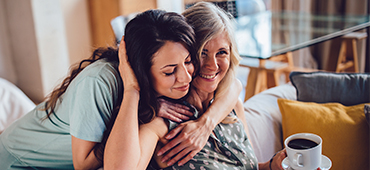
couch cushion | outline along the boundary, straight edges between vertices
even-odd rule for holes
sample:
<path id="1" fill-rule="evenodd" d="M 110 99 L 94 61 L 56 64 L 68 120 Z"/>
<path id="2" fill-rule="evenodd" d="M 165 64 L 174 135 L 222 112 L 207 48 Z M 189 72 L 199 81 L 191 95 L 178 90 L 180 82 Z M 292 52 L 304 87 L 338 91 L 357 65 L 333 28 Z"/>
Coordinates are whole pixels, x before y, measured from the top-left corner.
<path id="1" fill-rule="evenodd" d="M 248 127 L 249 135 L 252 146 L 255 153 L 259 162 L 265 162 L 269 160 L 275 153 L 283 148 L 282 140 L 281 123 L 281 114 L 277 102 L 277 98 L 285 98 L 289 99 L 296 100 L 296 92 L 294 87 L 289 83 L 287 84 L 281 85 L 264 91 L 252 97 L 244 103 L 244 111 Z"/>
<path id="2" fill-rule="evenodd" d="M 35 105 L 20 89 L 10 82 L 2 78 L 0 78 L 0 133 L 1 133 L 16 120 L 23 116 L 24 115 L 35 107 Z"/>
<path id="3" fill-rule="evenodd" d="M 292 83 L 295 87 L 297 91 L 297 101 L 313 102 L 322 103 L 333 102 L 337 102 L 347 106 L 370 102 L 370 74 L 362 73 L 341 73 L 319 72 L 313 72 L 309 73 L 305 72 L 292 72 L 290 75 L 290 79 Z"/>
<path id="4" fill-rule="evenodd" d="M 283 138 L 285 139 L 292 134 L 306 132 L 317 134 L 323 138 L 323 144 L 322 153 L 330 158 L 332 162 L 332 169 L 369 169 L 369 126 L 366 121 L 364 113 L 364 104 L 362 104 L 351 106 L 345 106 L 339 103 L 330 103 L 320 104 L 312 102 L 303 102 L 284 99 L 278 99 L 279 107 L 282 114 L 282 120 Z"/>

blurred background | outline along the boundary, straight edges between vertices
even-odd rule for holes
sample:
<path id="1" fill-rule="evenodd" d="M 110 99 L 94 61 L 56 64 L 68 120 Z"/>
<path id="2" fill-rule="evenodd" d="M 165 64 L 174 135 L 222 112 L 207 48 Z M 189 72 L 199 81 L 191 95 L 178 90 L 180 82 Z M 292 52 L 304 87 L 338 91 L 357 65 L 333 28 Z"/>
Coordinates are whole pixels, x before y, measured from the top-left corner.
<path id="1" fill-rule="evenodd" d="M 115 36 L 109 22 L 114 18 L 121 15 L 126 16 L 149 9 L 158 8 L 181 13 L 187 7 L 200 0 L 0 0 L 0 77 L 8 80 L 20 88 L 36 103 L 40 103 L 49 92 L 65 78 L 69 70 L 70 66 L 90 56 L 92 51 L 97 47 L 114 46 L 116 43 Z M 369 0 L 243 0 L 211 0 L 237 17 L 241 15 L 248 15 L 263 10 L 269 10 L 273 11 L 286 10 L 320 13 L 364 15 L 369 13 Z M 294 58 L 302 58 L 295 61 L 294 65 L 302 65 L 315 68 L 331 71 L 332 56 L 337 56 L 339 45 L 338 40 L 334 39 L 320 44 L 293 52 Z M 369 63 L 369 53 L 370 45 L 368 36 L 366 40 L 358 44 L 361 60 L 361 72 L 370 72 Z M 369 29 L 363 30 L 369 34 Z M 280 36 L 273 33 L 272 36 Z"/>

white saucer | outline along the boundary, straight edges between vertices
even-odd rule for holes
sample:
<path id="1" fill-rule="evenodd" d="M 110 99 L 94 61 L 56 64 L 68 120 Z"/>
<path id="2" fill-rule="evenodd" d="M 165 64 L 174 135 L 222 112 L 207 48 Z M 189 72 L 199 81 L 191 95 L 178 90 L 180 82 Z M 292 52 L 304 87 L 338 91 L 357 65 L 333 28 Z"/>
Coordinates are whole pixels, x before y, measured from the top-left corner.
<path id="1" fill-rule="evenodd" d="M 322 156 L 322 161 L 320 166 L 321 170 L 329 170 L 331 168 L 332 164 L 331 160 L 327 157 L 323 155 Z M 282 162 L 282 166 L 284 170 L 295 170 L 289 166 L 289 159 L 286 157 Z"/>

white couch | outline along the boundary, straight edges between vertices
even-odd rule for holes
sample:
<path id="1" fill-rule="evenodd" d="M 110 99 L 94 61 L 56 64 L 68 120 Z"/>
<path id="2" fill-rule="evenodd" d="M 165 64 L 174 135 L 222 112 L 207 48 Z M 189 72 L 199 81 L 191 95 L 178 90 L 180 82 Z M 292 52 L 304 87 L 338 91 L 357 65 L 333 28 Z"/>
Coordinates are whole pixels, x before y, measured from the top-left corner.
<path id="1" fill-rule="evenodd" d="M 282 128 L 282 118 L 277 101 L 278 98 L 283 98 L 292 100 L 296 100 L 296 89 L 291 83 L 287 83 L 264 91 L 252 97 L 244 103 L 244 109 L 250 135 L 250 139 L 255 153 L 259 162 L 265 162 L 269 160 L 279 150 L 283 149 Z"/>
<path id="2" fill-rule="evenodd" d="M 4 129 L 8 127 L 13 122 L 27 113 L 35 107 L 35 104 L 16 86 L 10 82 L 2 78 L 0 78 L 0 133 L 4 131 Z"/>

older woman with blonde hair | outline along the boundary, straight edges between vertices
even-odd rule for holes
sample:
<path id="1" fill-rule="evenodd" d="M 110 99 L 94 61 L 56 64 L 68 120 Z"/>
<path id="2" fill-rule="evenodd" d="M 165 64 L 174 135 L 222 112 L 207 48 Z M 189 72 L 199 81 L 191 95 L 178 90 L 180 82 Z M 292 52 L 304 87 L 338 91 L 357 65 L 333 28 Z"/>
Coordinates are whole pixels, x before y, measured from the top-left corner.
<path id="1" fill-rule="evenodd" d="M 230 65 L 229 69 L 227 73 L 220 83 L 216 93 L 222 93 L 228 88 L 224 88 L 230 85 L 235 78 L 236 70 L 239 64 L 240 57 L 238 52 L 237 47 L 234 36 L 234 30 L 230 14 L 223 11 L 218 7 L 211 3 L 201 2 L 195 5 L 187 10 L 182 14 L 186 19 L 189 24 L 193 26 L 196 36 L 196 47 L 198 50 L 198 56 L 202 57 L 203 50 L 206 44 L 211 40 L 220 34 L 224 33 L 228 36 L 226 36 L 230 42 Z"/>
<path id="2" fill-rule="evenodd" d="M 232 16 L 213 4 L 205 2 L 199 2 L 186 10 L 183 14 L 187 21 L 194 29 L 196 37 L 196 44 L 197 52 L 200 62 L 200 70 L 198 75 L 192 82 L 193 87 L 187 100 L 194 107 L 197 114 L 201 115 L 212 103 L 215 96 L 223 94 L 232 81 L 235 77 L 236 71 L 240 58 L 237 49 L 232 26 Z M 258 163 L 247 135 L 248 131 L 244 114 L 243 103 L 239 100 L 230 114 L 220 123 L 216 126 L 210 134 L 208 140 L 199 153 L 190 152 L 187 156 L 193 158 L 186 162 L 182 159 L 178 164 L 174 164 L 176 160 L 175 152 L 170 151 L 171 147 L 176 145 L 176 143 L 163 147 L 159 152 L 169 152 L 158 163 L 161 168 L 168 167 L 165 169 L 263 169 L 269 170 L 274 169 L 282 169 L 281 164 L 282 160 L 286 157 L 285 151 L 281 151 L 268 162 Z M 169 121 L 169 128 L 175 127 L 177 123 Z M 186 150 L 186 148 L 175 147 L 173 150 Z"/>

